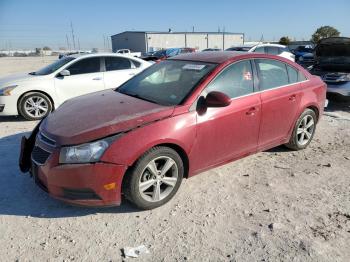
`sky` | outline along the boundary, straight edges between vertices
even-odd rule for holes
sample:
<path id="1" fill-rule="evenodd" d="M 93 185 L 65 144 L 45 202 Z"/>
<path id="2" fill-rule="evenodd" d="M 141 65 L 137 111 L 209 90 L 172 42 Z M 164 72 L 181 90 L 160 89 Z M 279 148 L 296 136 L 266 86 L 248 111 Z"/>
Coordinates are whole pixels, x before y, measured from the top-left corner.
<path id="1" fill-rule="evenodd" d="M 265 41 L 278 41 L 280 37 L 287 35 L 292 39 L 303 40 L 309 40 L 313 32 L 320 26 L 329 25 L 338 29 L 342 35 L 350 37 L 350 0 L 334 0 L 330 1 L 322 0 L 296 0 L 292 1 L 270 0 L 231 1 L 227 0 L 206 1 L 184 0 L 171 1 L 159 0 L 146 1 L 138 0 L 118 1 L 114 0 L 55 0 L 0 0 L 0 49 L 29 49 L 46 46 L 56 49 L 60 47 L 67 47 L 67 36 L 69 45 L 72 45 L 71 22 L 74 30 L 76 47 L 80 44 L 81 49 L 102 48 L 110 44 L 110 36 L 127 30 L 166 31 L 170 28 L 174 31 L 192 31 L 193 27 L 195 31 L 216 31 L 237 32 L 245 34 L 245 41 L 260 40 L 262 35 Z"/>

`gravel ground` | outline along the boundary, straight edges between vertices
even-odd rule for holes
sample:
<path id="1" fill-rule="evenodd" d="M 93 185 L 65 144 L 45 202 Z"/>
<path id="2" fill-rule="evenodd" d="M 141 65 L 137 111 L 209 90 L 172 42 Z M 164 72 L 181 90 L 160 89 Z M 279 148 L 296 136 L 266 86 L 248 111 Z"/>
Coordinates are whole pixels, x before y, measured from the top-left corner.
<path id="1" fill-rule="evenodd" d="M 36 124 L 14 117 L 0 117 L 0 256 L 2 261 L 131 261 L 131 258 L 123 258 L 122 248 L 145 245 L 151 253 L 142 255 L 134 261 L 342 261 L 350 260 L 350 126 L 350 106 L 345 104 L 331 104 L 318 125 L 314 139 L 306 150 L 295 152 L 279 147 L 246 158 L 209 171 L 184 181 L 179 191 L 173 200 L 164 206 L 150 211 L 137 211 L 125 201 L 120 207 L 101 209 L 74 207 L 50 198 L 36 186 L 28 175 L 22 175 L 17 166 L 20 137 L 30 131 Z M 21 61 L 21 70 L 32 70 L 45 63 L 39 57 L 34 64 L 32 57 L 14 61 L 14 65 Z M 0 58 L 0 72 L 11 63 Z"/>

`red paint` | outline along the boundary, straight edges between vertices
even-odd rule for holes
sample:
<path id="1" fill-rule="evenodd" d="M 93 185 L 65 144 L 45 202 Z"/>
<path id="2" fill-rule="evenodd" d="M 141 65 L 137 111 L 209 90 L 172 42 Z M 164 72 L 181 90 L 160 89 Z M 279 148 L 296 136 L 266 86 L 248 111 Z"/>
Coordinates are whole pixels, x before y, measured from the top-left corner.
<path id="1" fill-rule="evenodd" d="M 188 177 L 211 168 L 254 153 L 258 151 L 277 146 L 288 141 L 296 120 L 306 107 L 314 107 L 322 115 L 326 91 L 325 85 L 318 77 L 314 77 L 298 65 L 280 57 L 262 54 L 225 52 L 203 52 L 177 56 L 170 59 L 219 63 L 218 67 L 194 90 L 183 104 L 173 107 L 161 106 L 120 94 L 110 90 L 88 95 L 68 101 L 56 111 L 41 125 L 40 130 L 49 137 L 57 141 L 58 145 L 48 162 L 38 170 L 39 177 L 52 196 L 72 203 L 86 205 L 118 205 L 121 201 L 122 180 L 127 169 L 145 152 L 155 145 L 167 144 L 181 150 L 188 160 Z M 296 68 L 308 77 L 307 81 L 284 87 L 256 93 L 227 101 L 220 95 L 213 98 L 226 102 L 227 107 L 207 108 L 205 112 L 197 112 L 193 104 L 206 86 L 224 67 L 240 59 L 269 58 L 282 61 Z M 79 165 L 58 165 L 59 146 L 79 144 L 102 138 L 120 132 L 126 132 L 111 145 L 104 154 L 100 163 Z M 62 187 L 73 188 L 90 188 L 103 199 L 101 200 L 70 201 L 62 197 Z M 106 191 L 104 184 L 116 183 L 116 189 Z M 38 144 L 45 149 L 46 144 Z"/>

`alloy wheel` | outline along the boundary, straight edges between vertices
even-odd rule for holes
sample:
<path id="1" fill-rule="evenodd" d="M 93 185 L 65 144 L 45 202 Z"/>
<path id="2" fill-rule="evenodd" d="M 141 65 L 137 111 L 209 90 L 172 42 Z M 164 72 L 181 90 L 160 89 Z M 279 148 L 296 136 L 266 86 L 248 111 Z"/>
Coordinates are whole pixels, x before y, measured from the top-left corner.
<path id="1" fill-rule="evenodd" d="M 297 142 L 302 146 L 308 143 L 312 137 L 315 127 L 315 123 L 313 117 L 310 115 L 305 115 L 300 122 L 296 132 L 297 136 Z"/>
<path id="2" fill-rule="evenodd" d="M 150 161 L 146 166 L 143 171 L 139 181 L 139 192 L 142 198 L 147 201 L 152 202 L 157 202 L 162 200 L 168 196 L 172 192 L 176 185 L 179 177 L 179 172 L 178 167 L 175 161 L 171 158 L 167 156 L 160 156 Z"/>
<path id="3" fill-rule="evenodd" d="M 24 106 L 25 113 L 34 118 L 38 118 L 42 117 L 46 115 L 49 108 L 48 102 L 43 98 L 39 96 L 31 96 L 25 101 Z"/>

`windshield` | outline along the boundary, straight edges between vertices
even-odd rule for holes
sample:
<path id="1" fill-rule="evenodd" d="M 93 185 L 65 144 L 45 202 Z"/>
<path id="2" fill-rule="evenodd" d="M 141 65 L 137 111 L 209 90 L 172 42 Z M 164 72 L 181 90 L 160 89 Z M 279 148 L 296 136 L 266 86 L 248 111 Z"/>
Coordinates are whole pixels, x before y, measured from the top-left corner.
<path id="1" fill-rule="evenodd" d="M 176 105 L 180 104 L 201 80 L 210 72 L 215 68 L 216 64 L 189 61 L 167 60 L 156 64 L 155 64 L 131 79 L 116 90 L 118 92 L 145 100 L 162 105 Z"/>
<path id="2" fill-rule="evenodd" d="M 37 75 L 47 75 L 52 73 L 66 64 L 75 59 L 74 57 L 64 57 L 49 65 L 35 72 L 30 73 L 30 74 Z"/>

